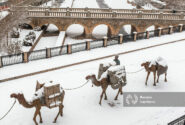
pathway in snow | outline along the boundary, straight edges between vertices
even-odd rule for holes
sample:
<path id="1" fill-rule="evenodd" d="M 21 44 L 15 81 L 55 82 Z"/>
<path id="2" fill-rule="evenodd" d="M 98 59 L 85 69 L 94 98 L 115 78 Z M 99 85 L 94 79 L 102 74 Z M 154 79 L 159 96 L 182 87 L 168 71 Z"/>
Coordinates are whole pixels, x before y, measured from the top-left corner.
<path id="1" fill-rule="evenodd" d="M 184 39 L 184 36 L 185 32 L 181 32 L 183 33 L 176 33 L 171 35 L 167 35 L 159 37 L 156 37 L 148 39 L 143 40 L 139 40 L 135 42 L 124 43 L 120 45 L 109 46 L 105 48 L 101 48 L 93 49 L 89 51 L 84 51 L 68 55 L 64 55 L 55 57 L 48 59 L 39 60 L 35 61 L 31 61 L 28 63 L 20 64 L 4 67 L 0 69 L 0 78 L 3 79 L 16 76 L 38 71 L 60 66 L 74 63 L 78 62 L 92 59 L 101 57 L 118 53 L 140 48 L 154 45 L 164 43 L 171 41 L 182 39 Z"/>

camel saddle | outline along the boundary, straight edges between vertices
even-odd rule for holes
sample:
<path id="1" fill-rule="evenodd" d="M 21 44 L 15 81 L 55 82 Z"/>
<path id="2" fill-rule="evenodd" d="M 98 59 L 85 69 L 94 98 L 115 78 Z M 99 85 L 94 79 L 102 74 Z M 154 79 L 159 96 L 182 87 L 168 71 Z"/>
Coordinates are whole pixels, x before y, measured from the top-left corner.
<path id="1" fill-rule="evenodd" d="M 98 78 L 99 80 L 101 76 L 104 72 L 106 72 L 109 67 L 114 66 L 117 64 L 113 61 L 114 62 L 106 63 L 102 63 L 99 65 Z"/>
<path id="2" fill-rule="evenodd" d="M 61 100 L 61 96 L 63 92 L 62 87 L 61 89 L 60 84 L 53 83 L 51 80 L 50 82 L 42 84 L 44 85 L 43 87 L 43 96 L 40 97 L 41 102 L 45 104 L 48 108 L 52 108 L 57 107 L 62 103 Z M 37 83 L 36 90 L 37 88 L 39 92 L 39 87 L 41 90 L 42 88 L 40 88 L 40 85 L 43 85 L 41 84 L 37 81 Z"/>
<path id="3" fill-rule="evenodd" d="M 107 74 L 111 84 L 111 86 L 113 89 L 117 89 L 121 87 L 121 86 L 125 86 L 127 84 L 126 77 L 125 66 L 119 65 L 115 66 L 112 66 L 108 69 L 108 73 Z"/>

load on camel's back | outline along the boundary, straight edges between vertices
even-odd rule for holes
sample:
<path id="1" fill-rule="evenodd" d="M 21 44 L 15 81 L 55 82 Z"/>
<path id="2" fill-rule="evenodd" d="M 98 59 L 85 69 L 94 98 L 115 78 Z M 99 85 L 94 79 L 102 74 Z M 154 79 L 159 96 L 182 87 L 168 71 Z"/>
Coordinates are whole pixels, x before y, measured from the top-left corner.
<path id="1" fill-rule="evenodd" d="M 112 63 L 100 64 L 98 75 L 99 78 L 97 79 L 95 75 L 90 75 L 86 76 L 86 80 L 91 80 L 94 85 L 98 87 L 101 86 L 102 90 L 102 94 L 101 94 L 99 103 L 101 106 L 101 102 L 102 100 L 104 94 L 105 96 L 105 98 L 103 99 L 107 100 L 107 98 L 106 91 L 109 85 L 114 89 L 118 89 L 118 92 L 115 98 L 116 101 L 117 99 L 119 94 L 123 94 L 122 87 L 126 85 L 127 81 L 126 80 L 126 75 L 125 68 L 124 66 L 116 65 L 115 62 L 110 62 Z"/>
<path id="2" fill-rule="evenodd" d="M 147 61 L 141 64 L 141 66 L 145 66 L 144 67 L 147 72 L 147 75 L 145 85 L 147 85 L 148 78 L 150 74 L 150 72 L 153 72 L 154 78 L 154 84 L 152 85 L 156 86 L 156 73 L 157 75 L 157 82 L 158 84 L 160 75 L 165 74 L 165 79 L 164 81 L 167 82 L 167 78 L 166 77 L 167 77 L 167 73 L 168 67 L 167 62 L 161 57 L 156 58 L 155 60 Z"/>
<path id="3" fill-rule="evenodd" d="M 63 107 L 64 109 L 63 103 L 65 92 L 60 86 L 60 84 L 52 82 L 52 81 L 45 83 L 42 84 L 37 81 L 36 90 L 35 94 L 34 95 L 30 101 L 27 101 L 22 93 L 17 93 L 19 94 L 13 93 L 11 94 L 11 98 L 14 98 L 18 100 L 20 104 L 24 106 L 26 108 L 31 108 L 35 107 L 36 109 L 33 119 L 35 125 L 39 125 L 38 124 L 36 120 L 37 115 L 39 115 L 40 119 L 40 123 L 44 122 L 42 120 L 41 111 L 40 111 L 43 106 L 45 106 L 49 108 L 59 107 L 59 109 L 58 113 L 53 122 L 56 123 L 57 119 L 59 115 L 63 116 Z"/>

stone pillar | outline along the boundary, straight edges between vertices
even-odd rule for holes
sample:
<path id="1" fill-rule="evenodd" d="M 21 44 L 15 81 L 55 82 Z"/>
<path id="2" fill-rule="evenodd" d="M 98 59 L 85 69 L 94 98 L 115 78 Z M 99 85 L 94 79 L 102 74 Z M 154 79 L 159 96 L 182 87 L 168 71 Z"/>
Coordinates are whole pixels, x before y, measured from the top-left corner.
<path id="1" fill-rule="evenodd" d="M 70 16 L 70 11 L 68 9 L 66 12 L 66 16 Z"/>
<path id="2" fill-rule="evenodd" d="M 85 7 L 85 11 L 89 11 L 89 8 L 87 7 Z"/>
<path id="3" fill-rule="evenodd" d="M 182 32 L 183 26 L 183 24 L 179 24 L 179 32 Z"/>
<path id="4" fill-rule="evenodd" d="M 70 54 L 72 53 L 72 46 L 73 45 L 69 44 L 67 46 L 67 53 Z"/>
<path id="5" fill-rule="evenodd" d="M 114 11 L 112 14 L 113 19 L 115 17 L 117 17 L 117 13 Z"/>
<path id="6" fill-rule="evenodd" d="M 122 44 L 123 42 L 123 34 L 119 34 L 119 44 Z"/>
<path id="7" fill-rule="evenodd" d="M 134 36 L 134 41 L 138 40 L 137 39 L 137 32 L 133 32 Z"/>
<path id="8" fill-rule="evenodd" d="M 160 13 L 158 18 L 161 19 L 163 19 L 163 13 L 162 12 Z"/>
<path id="9" fill-rule="evenodd" d="M 3 67 L 2 61 L 2 57 L 0 55 L 0 68 Z"/>
<path id="10" fill-rule="evenodd" d="M 169 26 L 169 34 L 172 34 L 173 32 L 173 26 Z"/>
<path id="11" fill-rule="evenodd" d="M 46 9 L 45 12 L 45 16 L 49 16 L 49 9 Z"/>
<path id="12" fill-rule="evenodd" d="M 150 35 L 149 36 L 149 31 L 146 31 L 146 38 L 149 39 Z"/>
<path id="13" fill-rule="evenodd" d="M 141 11 L 139 11 L 138 18 L 142 18 L 142 16 L 143 12 Z"/>
<path id="14" fill-rule="evenodd" d="M 106 47 L 107 47 L 107 39 L 108 39 L 105 35 L 103 42 L 103 46 Z"/>
<path id="15" fill-rule="evenodd" d="M 23 62 L 26 63 L 29 61 L 28 58 L 28 52 L 24 52 L 23 55 Z"/>
<path id="16" fill-rule="evenodd" d="M 51 48 L 46 48 L 46 58 L 50 58 L 51 56 Z"/>
<path id="17" fill-rule="evenodd" d="M 181 11 L 180 18 L 181 19 L 183 20 L 184 18 L 184 13 L 182 12 Z"/>
<path id="18" fill-rule="evenodd" d="M 90 50 L 90 41 L 86 41 L 86 50 Z"/>
<path id="19" fill-rule="evenodd" d="M 89 9 L 86 14 L 86 17 L 91 17 L 91 14 Z"/>
<path id="20" fill-rule="evenodd" d="M 158 28 L 159 32 L 158 33 L 159 38 L 161 35 L 161 28 Z"/>

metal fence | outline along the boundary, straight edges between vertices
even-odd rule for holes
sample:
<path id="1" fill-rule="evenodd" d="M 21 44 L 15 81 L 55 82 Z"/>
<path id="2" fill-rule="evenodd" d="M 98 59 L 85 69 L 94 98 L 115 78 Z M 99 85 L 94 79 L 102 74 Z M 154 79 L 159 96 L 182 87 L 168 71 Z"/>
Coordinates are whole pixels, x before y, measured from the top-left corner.
<path id="1" fill-rule="evenodd" d="M 185 115 L 184 115 L 179 118 L 167 124 L 170 125 L 184 125 L 185 123 Z"/>
<path id="2" fill-rule="evenodd" d="M 26 57 L 25 57 L 25 53 L 16 54 L 12 55 L 2 56 L 0 58 L 0 67 L 16 64 L 25 62 L 25 58 L 26 58 L 26 61 L 29 61 L 43 59 L 61 55 L 65 55 L 65 54 L 78 52 L 87 50 L 88 49 L 93 49 L 102 47 L 107 46 L 115 45 L 121 43 L 120 38 L 122 36 L 113 36 L 115 37 L 110 37 L 102 39 L 97 39 L 92 41 L 74 44 L 70 45 L 70 49 L 69 50 L 69 45 L 62 46 L 46 49 L 39 50 L 33 51 L 26 53 L 27 54 Z M 123 35 L 122 38 L 122 43 L 130 42 L 132 41 L 144 39 L 147 39 L 147 34 L 150 38 L 154 37 L 159 36 L 160 30 L 160 29 L 156 29 L 158 30 L 154 30 L 146 32 L 142 32 L 134 34 L 133 33 L 129 35 Z M 161 36 L 162 35 L 170 34 L 170 29 L 172 30 L 171 33 L 180 32 L 180 30 L 185 31 L 185 25 L 182 25 L 182 27 L 178 26 L 174 27 L 161 29 Z M 89 45 L 87 44 L 90 43 Z M 68 52 L 69 51 L 71 52 Z"/>

